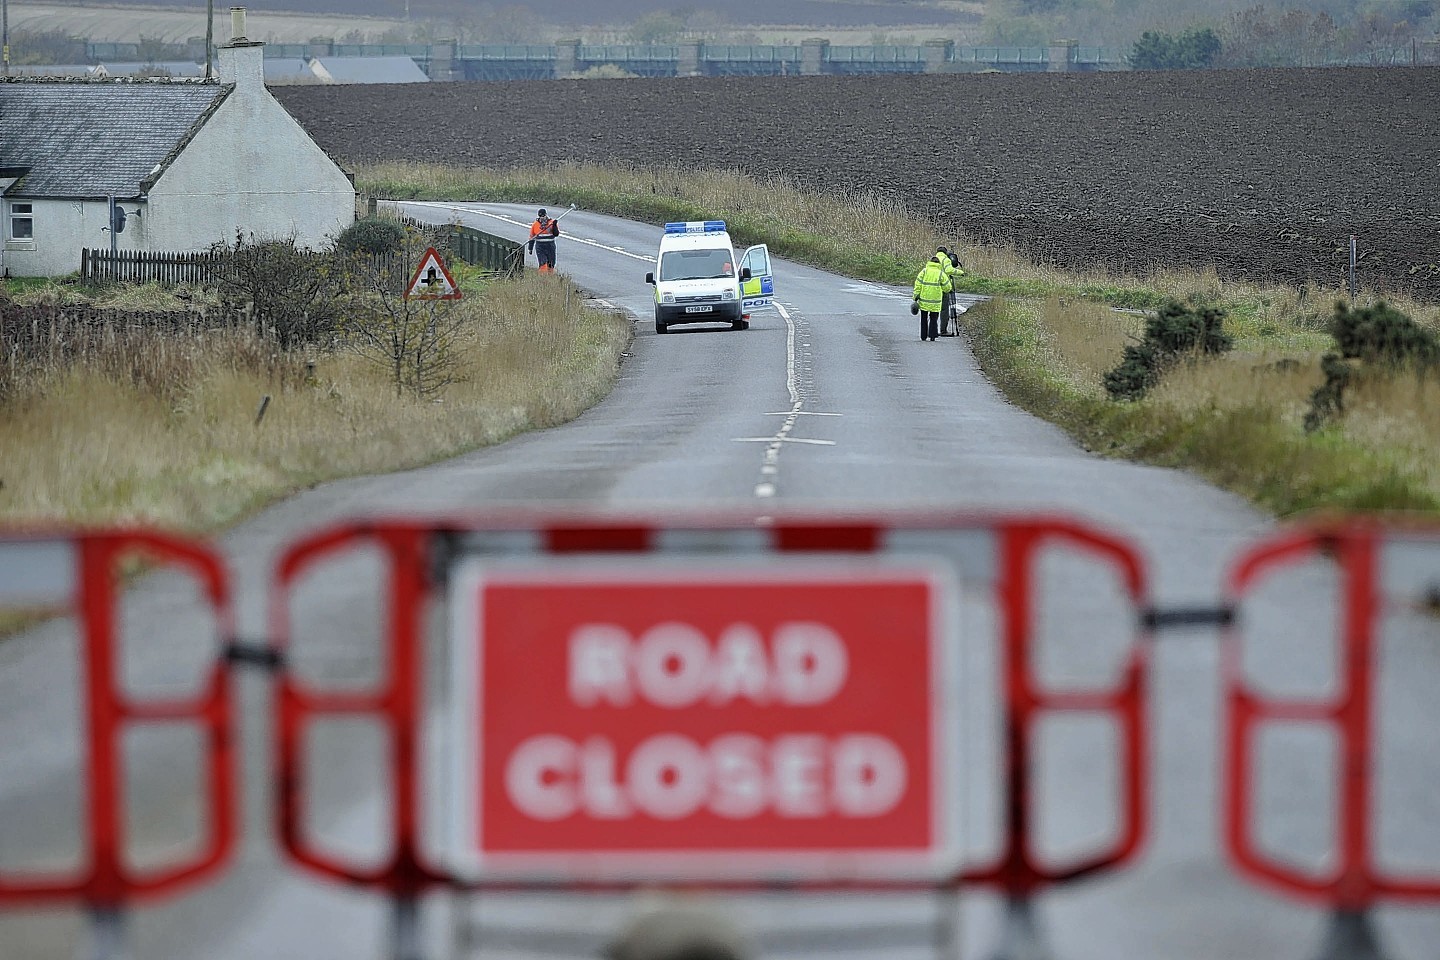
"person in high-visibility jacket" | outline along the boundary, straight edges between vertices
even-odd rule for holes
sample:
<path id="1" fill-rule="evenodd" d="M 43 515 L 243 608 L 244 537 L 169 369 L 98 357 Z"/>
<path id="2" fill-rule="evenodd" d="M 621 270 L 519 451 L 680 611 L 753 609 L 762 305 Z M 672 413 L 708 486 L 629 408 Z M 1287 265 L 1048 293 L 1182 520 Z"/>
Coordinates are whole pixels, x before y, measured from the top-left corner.
<path id="1" fill-rule="evenodd" d="M 553 272 L 556 264 L 556 239 L 560 233 L 557 221 L 548 217 L 546 209 L 542 208 L 538 210 L 537 218 L 532 224 L 530 230 L 529 249 L 536 254 L 539 272 Z"/>
<path id="2" fill-rule="evenodd" d="M 965 272 L 960 266 L 958 259 L 952 257 L 946 247 L 942 245 L 937 248 L 937 254 L 941 259 L 942 265 L 952 284 L 952 290 L 946 293 L 943 299 L 939 324 L 941 336 L 955 336 L 959 334 L 958 326 L 955 322 L 952 308 L 954 295 L 953 290 L 955 283 Z"/>
<path id="3" fill-rule="evenodd" d="M 939 335 L 939 317 L 946 293 L 953 291 L 953 283 L 945 268 L 941 255 L 937 253 L 918 273 L 914 282 L 912 312 L 918 312 L 920 319 L 920 336 L 923 341 L 935 341 Z"/>

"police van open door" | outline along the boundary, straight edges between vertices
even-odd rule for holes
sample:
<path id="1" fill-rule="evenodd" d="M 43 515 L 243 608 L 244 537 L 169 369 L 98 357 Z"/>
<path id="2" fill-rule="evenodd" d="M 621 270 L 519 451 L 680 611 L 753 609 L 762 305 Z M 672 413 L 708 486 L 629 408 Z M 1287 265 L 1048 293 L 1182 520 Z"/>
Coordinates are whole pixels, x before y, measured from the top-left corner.
<path id="1" fill-rule="evenodd" d="M 774 290 L 771 263 L 767 244 L 758 244 L 747 249 L 741 260 L 741 278 L 749 277 L 742 280 L 742 310 L 747 313 L 756 308 L 772 304 Z"/>

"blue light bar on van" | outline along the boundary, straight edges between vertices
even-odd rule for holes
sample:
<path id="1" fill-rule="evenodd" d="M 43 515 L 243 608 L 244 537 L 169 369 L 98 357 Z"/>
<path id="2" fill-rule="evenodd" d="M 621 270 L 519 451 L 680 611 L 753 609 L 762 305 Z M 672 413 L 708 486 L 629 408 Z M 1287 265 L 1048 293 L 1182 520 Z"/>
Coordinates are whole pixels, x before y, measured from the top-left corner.
<path id="1" fill-rule="evenodd" d="M 725 232 L 727 228 L 724 220 L 714 220 L 712 221 L 694 221 L 665 223 L 664 228 L 664 234 L 692 234 Z"/>

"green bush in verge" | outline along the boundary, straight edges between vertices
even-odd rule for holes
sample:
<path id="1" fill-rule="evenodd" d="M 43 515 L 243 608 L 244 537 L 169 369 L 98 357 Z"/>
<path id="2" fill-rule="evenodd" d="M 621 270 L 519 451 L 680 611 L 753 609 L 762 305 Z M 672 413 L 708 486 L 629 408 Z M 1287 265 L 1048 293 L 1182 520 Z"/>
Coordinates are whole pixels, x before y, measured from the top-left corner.
<path id="1" fill-rule="evenodd" d="M 355 222 L 340 233 L 336 240 L 336 249 L 346 253 L 366 253 L 374 255 L 384 254 L 400 249 L 405 237 L 404 227 L 395 220 L 376 217 L 370 217 Z"/>
<path id="2" fill-rule="evenodd" d="M 1391 376 L 1408 368 L 1424 373 L 1440 362 L 1440 341 L 1433 332 L 1417 324 L 1412 318 L 1381 301 L 1372 306 L 1351 310 L 1344 301 L 1337 303 L 1329 328 L 1339 350 L 1325 354 L 1320 361 L 1325 380 L 1310 395 L 1310 408 L 1303 419 L 1306 432 L 1314 432 L 1344 414 L 1344 393 L 1363 375 Z"/>
<path id="3" fill-rule="evenodd" d="M 1126 347 L 1119 364 L 1104 376 L 1104 386 L 1111 398 L 1117 400 L 1138 400 L 1157 384 L 1164 372 L 1186 356 L 1216 355 L 1229 351 L 1233 346 L 1233 338 L 1223 331 L 1225 312 L 1222 308 L 1193 302 L 1188 304 L 1170 298 L 1163 304 L 1154 316 L 1147 318 L 1143 340 Z"/>

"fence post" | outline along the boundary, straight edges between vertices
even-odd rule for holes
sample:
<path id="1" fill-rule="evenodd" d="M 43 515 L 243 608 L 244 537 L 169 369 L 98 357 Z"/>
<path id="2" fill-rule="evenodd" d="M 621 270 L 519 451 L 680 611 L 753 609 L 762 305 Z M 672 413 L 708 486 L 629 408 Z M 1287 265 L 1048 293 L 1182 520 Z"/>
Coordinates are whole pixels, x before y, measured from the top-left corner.
<path id="1" fill-rule="evenodd" d="M 1356 278 L 1357 258 L 1357 239 L 1356 235 L 1351 235 L 1349 239 L 1349 278 L 1348 283 L 1349 297 L 1352 302 L 1355 300 L 1357 293 L 1357 282 Z"/>

